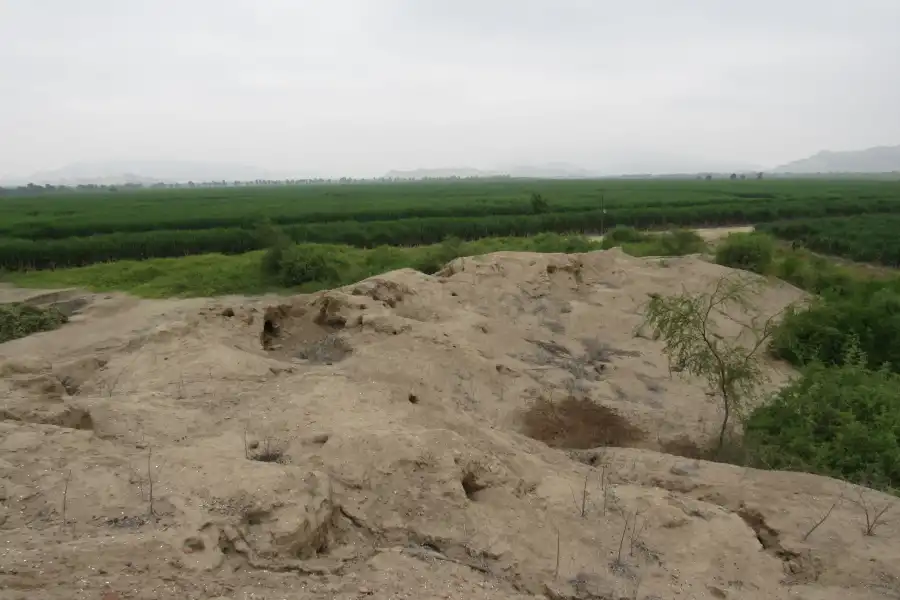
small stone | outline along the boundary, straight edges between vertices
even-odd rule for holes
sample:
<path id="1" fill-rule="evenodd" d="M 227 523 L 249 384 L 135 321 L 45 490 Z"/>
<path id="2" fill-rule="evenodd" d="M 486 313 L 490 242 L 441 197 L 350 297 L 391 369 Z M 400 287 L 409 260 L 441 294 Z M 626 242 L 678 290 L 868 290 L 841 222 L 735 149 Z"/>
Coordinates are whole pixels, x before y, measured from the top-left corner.
<path id="1" fill-rule="evenodd" d="M 699 471 L 700 467 L 699 462 L 694 462 L 692 463 L 684 463 L 673 466 L 670 471 L 673 475 L 682 476 L 690 476 L 695 474 Z"/>
<path id="2" fill-rule="evenodd" d="M 716 598 L 723 599 L 727 599 L 727 593 L 719 587 L 708 585 L 709 590 L 711 595 Z"/>
<path id="3" fill-rule="evenodd" d="M 235 312 L 233 308 L 229 307 L 225 309 L 224 309 L 221 314 L 222 316 L 228 318 L 233 317 L 235 316 Z"/>

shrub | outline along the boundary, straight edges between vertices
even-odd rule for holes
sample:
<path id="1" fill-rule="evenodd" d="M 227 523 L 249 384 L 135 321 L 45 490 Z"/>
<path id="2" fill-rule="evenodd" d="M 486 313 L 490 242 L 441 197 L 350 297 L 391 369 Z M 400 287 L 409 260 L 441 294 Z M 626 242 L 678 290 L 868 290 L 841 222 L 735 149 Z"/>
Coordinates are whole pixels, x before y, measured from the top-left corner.
<path id="1" fill-rule="evenodd" d="M 339 248 L 313 244 L 292 245 L 285 249 L 280 259 L 278 270 L 278 276 L 281 284 L 290 287 L 309 283 L 338 284 L 341 280 L 347 266 L 347 262 L 341 254 Z"/>
<path id="2" fill-rule="evenodd" d="M 55 307 L 43 308 L 20 303 L 12 303 L 10 304 L 0 304 L 0 343 L 20 338 L 36 333 L 55 329 L 67 322 L 68 318 Z"/>
<path id="3" fill-rule="evenodd" d="M 716 248 L 716 262 L 721 265 L 750 271 L 761 274 L 766 274 L 770 269 L 773 261 L 775 250 L 775 240 L 768 235 L 756 233 L 732 233 Z"/>
<path id="4" fill-rule="evenodd" d="M 412 268 L 424 273 L 433 274 L 439 271 L 446 264 L 464 254 L 462 239 L 452 236 L 444 239 L 440 244 L 423 249 L 412 262 Z"/>
<path id="5" fill-rule="evenodd" d="M 868 358 L 868 367 L 877 368 L 886 363 L 894 370 L 900 372 L 900 294 L 890 289 L 883 289 L 872 292 L 865 288 L 861 288 L 855 293 L 842 296 L 833 295 L 817 300 L 804 310 L 788 311 L 774 335 L 771 348 L 775 355 L 795 364 L 802 365 L 814 360 L 829 365 L 841 365 L 845 357 L 844 349 L 852 342 L 856 342 Z"/>
<path id="6" fill-rule="evenodd" d="M 686 229 L 675 229 L 677 230 L 668 231 L 658 236 L 659 255 L 668 256 L 681 256 L 690 254 L 703 253 L 707 248 L 706 243 L 702 237 L 692 230 Z"/>
<path id="7" fill-rule="evenodd" d="M 260 247 L 265 247 L 266 249 L 262 259 L 262 269 L 264 274 L 269 275 L 273 275 L 277 273 L 280 267 L 281 261 L 284 254 L 293 243 L 289 237 L 279 228 L 275 226 L 269 221 L 264 221 L 257 226 L 255 234 Z"/>
<path id="8" fill-rule="evenodd" d="M 645 242 L 649 240 L 651 236 L 632 227 L 622 226 L 616 226 L 604 234 L 602 245 L 604 249 L 612 248 L 627 243 Z"/>
<path id="9" fill-rule="evenodd" d="M 873 370 L 867 368 L 868 359 L 851 343 L 841 366 L 837 367 L 816 363 L 807 366 L 800 377 L 777 393 L 771 402 L 754 410 L 745 424 L 745 442 L 755 463 L 768 468 L 798 470 L 836 477 L 856 483 L 882 488 L 900 489 L 900 376 L 885 369 Z"/>

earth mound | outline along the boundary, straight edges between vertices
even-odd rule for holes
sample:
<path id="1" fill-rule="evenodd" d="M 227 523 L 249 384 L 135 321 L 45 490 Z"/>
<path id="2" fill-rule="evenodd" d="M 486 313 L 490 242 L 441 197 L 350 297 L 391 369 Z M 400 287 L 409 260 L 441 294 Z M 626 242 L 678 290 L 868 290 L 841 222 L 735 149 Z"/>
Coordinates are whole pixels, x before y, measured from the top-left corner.
<path id="1" fill-rule="evenodd" d="M 683 443 L 701 444 L 715 434 L 719 412 L 700 383 L 671 376 L 659 343 L 640 335 L 641 309 L 649 294 L 704 289 L 731 271 L 695 258 L 637 259 L 612 250 L 579 255 L 503 253 L 454 260 L 434 277 L 403 269 L 338 289 L 305 296 L 148 302 L 120 296 L 79 296 L 78 317 L 60 329 L 0 345 L 0 534 L 0 599 L 146 599 L 405 598 L 416 599 L 889 598 L 900 594 L 898 500 L 822 477 L 745 469 L 662 453 Z M 804 296 L 786 283 L 768 282 L 752 303 L 771 314 Z M 875 536 L 865 535 L 865 505 L 891 507 Z M 769 367 L 773 387 L 790 377 L 790 368 L 773 362 Z"/>

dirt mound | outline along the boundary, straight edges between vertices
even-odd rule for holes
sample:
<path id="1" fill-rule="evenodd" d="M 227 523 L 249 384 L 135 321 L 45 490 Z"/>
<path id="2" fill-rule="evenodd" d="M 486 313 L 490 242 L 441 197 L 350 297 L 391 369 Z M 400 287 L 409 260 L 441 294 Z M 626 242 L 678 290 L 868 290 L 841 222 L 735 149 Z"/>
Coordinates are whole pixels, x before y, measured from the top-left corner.
<path id="1" fill-rule="evenodd" d="M 335 290 L 291 298 L 139 301 L 121 296 L 89 297 L 74 321 L 59 330 L 0 345 L 0 526 L 5 548 L 0 555 L 0 599 L 401 598 L 431 599 L 874 598 L 895 597 L 900 585 L 897 500 L 820 477 L 749 470 L 659 453 L 660 448 L 699 448 L 714 434 L 721 415 L 700 384 L 670 376 L 659 343 L 640 336 L 641 308 L 649 294 L 707 287 L 729 270 L 692 258 L 640 261 L 615 250 L 574 256 L 507 253 L 457 259 L 434 277 L 403 269 Z M 769 284 L 752 300 L 763 312 L 774 312 L 803 295 L 791 286 Z M 874 536 L 866 535 L 862 506 L 892 506 Z M 775 363 L 769 365 L 774 387 L 791 373 Z"/>

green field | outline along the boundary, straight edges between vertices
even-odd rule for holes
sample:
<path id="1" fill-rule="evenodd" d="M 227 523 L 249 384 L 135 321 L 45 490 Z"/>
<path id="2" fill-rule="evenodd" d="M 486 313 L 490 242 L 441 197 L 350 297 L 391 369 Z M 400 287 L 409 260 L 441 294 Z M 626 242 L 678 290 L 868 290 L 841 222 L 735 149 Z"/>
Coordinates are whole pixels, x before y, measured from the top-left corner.
<path id="1" fill-rule="evenodd" d="M 615 225 L 649 228 L 751 224 L 790 219 L 900 212 L 900 182 L 855 180 L 771 180 L 722 181 L 668 180 L 640 181 L 604 180 L 515 180 L 384 183 L 54 193 L 0 198 L 0 268 L 14 271 L 80 266 L 125 259 L 134 260 L 213 253 L 238 254 L 265 247 L 256 229 L 264 219 L 278 225 L 295 242 L 342 244 L 362 248 L 435 244 L 449 236 L 470 240 L 496 236 L 529 236 L 544 232 L 569 233 L 594 233 Z M 539 194 L 547 204 L 535 205 L 531 195 Z"/>
<path id="2" fill-rule="evenodd" d="M 784 221 L 761 225 L 758 229 L 785 240 L 802 242 L 804 246 L 814 251 L 862 262 L 871 262 L 893 267 L 900 267 L 900 215 L 892 214 L 867 214 L 840 218 L 803 219 Z"/>

